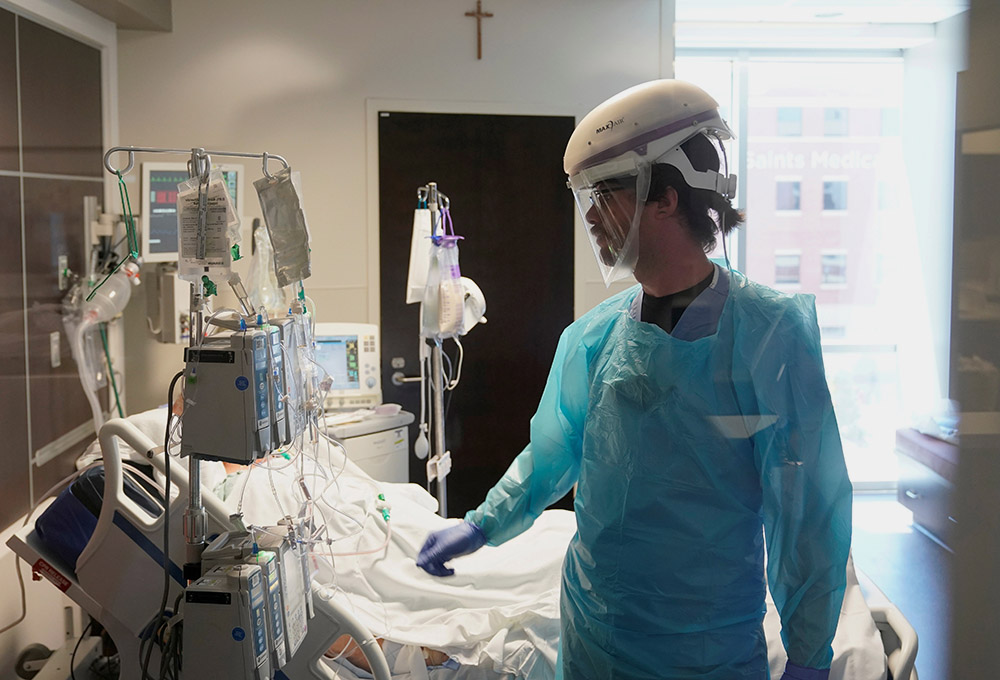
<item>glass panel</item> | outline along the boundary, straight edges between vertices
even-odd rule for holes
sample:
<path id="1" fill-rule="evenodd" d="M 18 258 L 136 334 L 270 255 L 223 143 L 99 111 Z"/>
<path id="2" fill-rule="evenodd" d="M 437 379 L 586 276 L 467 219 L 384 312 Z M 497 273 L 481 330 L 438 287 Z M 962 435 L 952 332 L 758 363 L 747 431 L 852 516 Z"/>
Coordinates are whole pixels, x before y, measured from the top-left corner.
<path id="1" fill-rule="evenodd" d="M 777 181 L 776 184 L 777 195 L 776 200 L 776 210 L 795 211 L 800 210 L 800 187 L 801 183 L 798 181 Z"/>
<path id="2" fill-rule="evenodd" d="M 775 254 L 775 284 L 799 284 L 800 280 L 800 266 L 801 256 L 798 254 Z"/>
<path id="3" fill-rule="evenodd" d="M 847 210 L 847 181 L 838 180 L 836 181 L 823 181 L 823 211 L 843 211 Z"/>
<path id="4" fill-rule="evenodd" d="M 822 279 L 822 284 L 843 284 L 847 283 L 846 269 L 847 263 L 847 257 L 846 253 L 825 253 L 821 255 Z"/>
<path id="5" fill-rule="evenodd" d="M 845 136 L 849 134 L 848 121 L 849 116 L 847 108 L 827 108 L 824 112 L 824 136 Z"/>
<path id="6" fill-rule="evenodd" d="M 740 142 L 746 153 L 747 176 L 739 178 L 746 195 L 747 224 L 746 261 L 740 264 L 751 278 L 767 285 L 815 294 L 829 382 L 841 428 L 849 470 L 854 482 L 895 482 L 894 438 L 901 421 L 896 346 L 909 341 L 900 330 L 909 306 L 897 272 L 908 272 L 907 249 L 900 247 L 900 230 L 907 230 L 907 216 L 899 207 L 906 195 L 898 121 L 902 103 L 902 60 L 850 61 L 748 60 L 747 134 Z M 705 87 L 716 77 L 716 89 L 732 83 L 731 73 L 717 74 L 698 66 L 699 58 L 679 58 L 677 75 Z"/>
<path id="7" fill-rule="evenodd" d="M 884 136 L 899 136 L 901 132 L 900 127 L 900 110 L 896 108 L 882 108 L 881 133 Z"/>
<path id="8" fill-rule="evenodd" d="M 28 325 L 32 446 L 37 450 L 92 418 L 91 410 L 83 392 L 62 323 L 61 301 L 65 293 L 58 288 L 58 260 L 61 255 L 67 255 L 69 268 L 75 272 L 84 271 L 83 200 L 85 196 L 102 194 L 101 182 L 24 178 L 26 265 L 28 280 Z M 83 440 L 79 446 L 35 470 L 35 491 L 40 494 L 71 470 L 73 461 L 88 442 Z M 58 339 L 57 361 L 53 363 L 53 335 Z"/>
<path id="9" fill-rule="evenodd" d="M 24 171 L 101 177 L 103 172 L 102 157 L 101 51 L 20 17 L 18 21 L 20 56 L 23 157 Z"/>
<path id="10" fill-rule="evenodd" d="M 879 192 L 899 193 L 901 151 L 898 137 L 881 136 L 885 110 L 899 110 L 902 99 L 902 62 L 749 62 L 748 158 L 753 164 L 746 183 L 748 223 L 747 274 L 760 282 L 773 285 L 787 284 L 777 276 L 789 274 L 773 261 L 773 254 L 785 250 L 801 252 L 800 290 L 815 294 L 827 369 L 851 477 L 856 483 L 895 479 L 894 430 L 900 425 L 895 348 L 898 341 L 892 320 L 901 306 L 892 296 L 893 288 L 879 285 L 883 269 L 895 266 L 901 250 L 893 246 L 900 217 L 895 213 L 879 209 Z M 792 167 L 800 174 L 800 213 L 794 230 L 774 216 L 771 201 L 782 174 Z M 802 108 L 803 138 L 776 136 L 769 129 L 778 111 L 792 100 Z"/>
<path id="11" fill-rule="evenodd" d="M 779 107 L 777 111 L 777 134 L 783 136 L 802 136 L 802 108 Z"/>
<path id="12" fill-rule="evenodd" d="M 23 298 L 21 293 L 22 283 L 19 179 L 15 177 L 0 177 L 0 233 L 5 247 L 0 249 L 0 271 L 4 274 L 6 286 L 5 294 L 0 297 L 0 314 L 5 322 L 0 327 L 0 426 L 5 438 L 0 460 L 3 471 L 0 476 L 0 526 L 8 526 L 29 508 L 29 472 L 28 457 Z"/>
<path id="13" fill-rule="evenodd" d="M 15 40 L 15 18 L 13 14 L 0 8 L 0 170 L 8 170 L 15 171 L 19 169 L 17 119 L 17 95 Z"/>

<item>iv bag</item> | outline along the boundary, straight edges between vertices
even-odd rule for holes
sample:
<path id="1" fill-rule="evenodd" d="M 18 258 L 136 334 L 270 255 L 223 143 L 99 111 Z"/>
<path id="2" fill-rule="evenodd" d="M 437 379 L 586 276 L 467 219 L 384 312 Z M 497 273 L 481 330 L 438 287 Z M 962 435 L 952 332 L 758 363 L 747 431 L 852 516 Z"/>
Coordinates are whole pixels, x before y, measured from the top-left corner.
<path id="1" fill-rule="evenodd" d="M 424 208 L 419 208 L 414 211 L 414 217 L 411 238 L 409 263 L 407 280 L 406 299 L 407 304 L 423 301 L 431 256 L 432 215 L 431 210 Z"/>
<path id="2" fill-rule="evenodd" d="M 211 171 L 206 185 L 197 176 L 178 184 L 177 205 L 179 254 L 178 277 L 188 281 L 200 281 L 204 274 L 215 280 L 228 280 L 231 269 L 231 238 L 237 244 L 239 240 L 239 220 L 220 171 Z"/>
<path id="3" fill-rule="evenodd" d="M 422 325 L 422 336 L 427 337 L 442 338 L 459 336 L 465 334 L 464 313 L 465 291 L 461 278 L 458 256 L 458 240 L 462 237 L 444 236 L 434 240 L 425 290 Z"/>
<path id="4" fill-rule="evenodd" d="M 257 191 L 267 229 L 274 252 L 274 269 L 277 282 L 281 288 L 311 276 L 308 226 L 302 206 L 300 180 L 300 174 L 286 167 L 272 178 L 265 177 L 253 182 Z"/>
<path id="5" fill-rule="evenodd" d="M 251 259 L 249 274 L 249 280 L 250 286 L 249 295 L 253 309 L 258 310 L 262 305 L 266 310 L 269 317 L 278 317 L 286 315 L 288 307 L 284 291 L 279 288 L 274 272 L 273 261 L 273 251 L 264 226 L 257 226 L 257 219 L 255 225 L 253 232 L 253 253 Z"/>

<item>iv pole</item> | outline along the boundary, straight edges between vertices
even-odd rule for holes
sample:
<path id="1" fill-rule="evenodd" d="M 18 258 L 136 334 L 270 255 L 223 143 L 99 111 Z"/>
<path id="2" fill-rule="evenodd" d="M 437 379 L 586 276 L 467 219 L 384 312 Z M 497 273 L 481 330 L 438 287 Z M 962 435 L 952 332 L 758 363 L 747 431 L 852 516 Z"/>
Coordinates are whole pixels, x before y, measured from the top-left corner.
<path id="1" fill-rule="evenodd" d="M 257 153 L 218 151 L 207 151 L 203 148 L 180 149 L 153 148 L 128 146 L 109 148 L 104 157 L 104 166 L 112 174 L 123 177 L 134 167 L 135 153 L 156 153 L 189 154 L 188 171 L 191 178 L 199 178 L 206 183 L 211 167 L 211 156 L 250 158 L 262 158 L 262 172 L 268 179 L 275 179 L 268 169 L 268 160 L 274 159 L 280 162 L 285 170 L 289 165 L 283 157 L 265 152 Z M 184 567 L 184 575 L 187 580 L 196 580 L 200 575 L 201 555 L 207 544 L 206 536 L 207 516 L 201 496 L 200 460 L 192 454 L 189 458 L 189 502 L 184 515 L 184 533 L 186 541 L 186 561 Z M 204 334 L 205 286 L 201 280 L 192 282 L 190 299 L 191 321 L 190 347 L 196 347 Z M 206 232 L 207 209 L 205 193 L 199 192 L 199 251 L 204 250 L 204 236 Z M 128 152 L 128 164 L 123 170 L 116 169 L 110 164 L 111 155 L 118 152 Z M 251 314 L 246 299 L 238 294 L 247 315 Z"/>
<path id="2" fill-rule="evenodd" d="M 447 517 L 447 475 L 451 460 L 446 460 L 444 418 L 444 399 L 442 345 L 441 340 L 432 340 L 428 338 L 424 341 L 430 346 L 431 369 L 431 412 L 433 437 L 431 451 L 431 460 L 437 462 L 437 495 L 440 516 Z M 432 223 L 431 234 L 437 234 L 439 215 L 439 200 L 444 194 L 439 195 L 437 184 L 431 181 L 428 185 L 428 202 Z"/>

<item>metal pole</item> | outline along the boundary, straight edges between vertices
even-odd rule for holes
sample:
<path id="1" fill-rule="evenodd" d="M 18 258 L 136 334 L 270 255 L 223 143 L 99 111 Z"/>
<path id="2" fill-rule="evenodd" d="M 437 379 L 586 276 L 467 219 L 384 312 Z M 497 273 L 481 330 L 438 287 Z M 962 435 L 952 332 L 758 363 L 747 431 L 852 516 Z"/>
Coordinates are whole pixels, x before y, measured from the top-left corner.
<path id="1" fill-rule="evenodd" d="M 206 532 L 207 516 L 203 505 L 200 484 L 200 460 L 192 454 L 189 458 L 189 501 L 184 517 L 184 532 L 186 540 L 185 569 L 185 577 L 189 580 L 197 579 L 200 575 L 201 555 L 206 545 Z M 204 285 L 200 280 L 192 283 L 190 298 L 191 326 L 189 341 L 190 348 L 198 346 L 204 336 L 204 320 L 203 316 L 204 298 Z M 193 177 L 200 177 L 207 172 L 210 162 L 203 149 L 193 149 L 189 166 L 189 174 Z M 204 235 L 206 215 L 204 210 L 199 210 L 199 234 Z"/>
<path id="2" fill-rule="evenodd" d="M 443 351 L 440 342 L 434 342 L 431 352 L 432 432 L 433 436 L 432 445 L 432 456 L 438 456 L 438 461 L 445 453 L 444 408 L 444 397 L 442 355 Z M 446 478 L 439 473 L 437 480 L 437 494 L 439 505 L 439 514 L 443 517 L 447 517 L 447 485 Z"/>
<path id="3" fill-rule="evenodd" d="M 200 484 L 200 460 L 194 456 L 190 456 L 188 461 L 189 469 L 189 503 L 184 515 L 184 533 L 186 541 L 185 568 L 185 577 L 192 581 L 200 576 L 200 567 L 201 555 L 206 544 L 206 532 L 207 516 L 203 505 Z M 190 300 L 191 314 L 191 324 L 189 346 L 196 347 L 203 335 L 203 317 L 204 287 L 201 282 L 192 284 Z"/>

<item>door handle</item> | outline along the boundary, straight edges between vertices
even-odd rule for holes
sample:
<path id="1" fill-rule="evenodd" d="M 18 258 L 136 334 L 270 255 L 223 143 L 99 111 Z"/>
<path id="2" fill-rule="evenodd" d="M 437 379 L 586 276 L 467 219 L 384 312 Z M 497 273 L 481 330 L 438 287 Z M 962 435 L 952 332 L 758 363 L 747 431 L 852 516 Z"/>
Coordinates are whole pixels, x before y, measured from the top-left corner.
<path id="1" fill-rule="evenodd" d="M 905 492 L 906 497 L 912 500 L 920 499 L 921 495 L 920 494 L 908 488 Z"/>
<path id="2" fill-rule="evenodd" d="M 391 379 L 394 386 L 401 386 L 406 383 L 421 382 L 423 377 L 419 376 L 406 376 L 402 371 L 397 371 L 392 374 Z"/>

